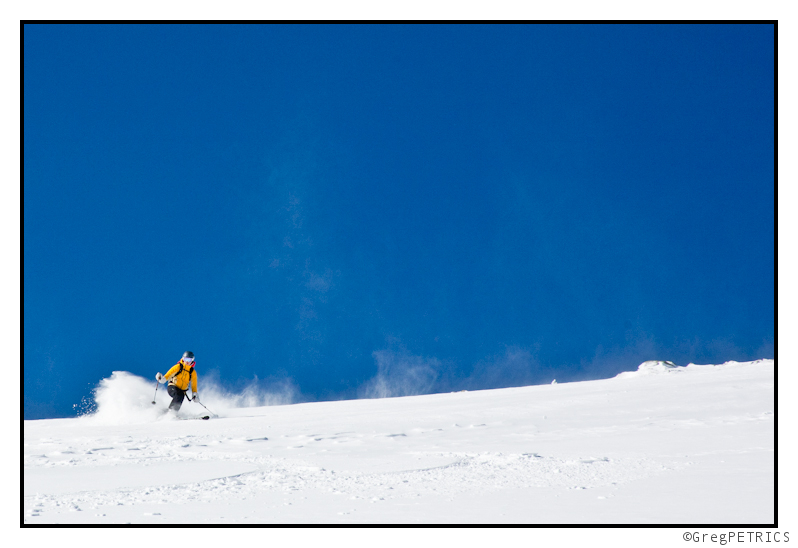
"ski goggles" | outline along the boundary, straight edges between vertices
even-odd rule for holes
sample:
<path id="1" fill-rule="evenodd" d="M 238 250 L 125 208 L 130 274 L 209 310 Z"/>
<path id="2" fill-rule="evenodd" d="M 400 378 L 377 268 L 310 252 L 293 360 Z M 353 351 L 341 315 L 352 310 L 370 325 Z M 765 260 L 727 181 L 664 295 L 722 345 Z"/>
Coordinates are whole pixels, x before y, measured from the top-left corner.
<path id="1" fill-rule="evenodd" d="M 184 364 L 193 364 L 194 362 L 194 358 L 189 358 L 184 357 L 182 360 Z"/>

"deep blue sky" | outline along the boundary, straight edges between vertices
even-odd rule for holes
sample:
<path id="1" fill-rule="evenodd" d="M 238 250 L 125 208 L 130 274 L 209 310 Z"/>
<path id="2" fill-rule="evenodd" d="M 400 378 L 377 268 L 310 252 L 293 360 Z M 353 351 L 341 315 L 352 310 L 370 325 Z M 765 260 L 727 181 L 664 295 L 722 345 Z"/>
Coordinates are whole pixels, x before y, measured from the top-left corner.
<path id="1" fill-rule="evenodd" d="M 190 349 L 197 355 L 200 384 L 213 375 L 230 391 L 288 380 L 305 400 L 373 396 L 379 374 L 394 394 L 480 388 L 607 377 L 652 358 L 705 364 L 774 356 L 774 33 L 772 25 L 524 25 L 514 26 L 26 25 L 24 29 L 24 412 L 27 419 L 68 415 L 98 381 L 121 369 L 152 379 Z"/>

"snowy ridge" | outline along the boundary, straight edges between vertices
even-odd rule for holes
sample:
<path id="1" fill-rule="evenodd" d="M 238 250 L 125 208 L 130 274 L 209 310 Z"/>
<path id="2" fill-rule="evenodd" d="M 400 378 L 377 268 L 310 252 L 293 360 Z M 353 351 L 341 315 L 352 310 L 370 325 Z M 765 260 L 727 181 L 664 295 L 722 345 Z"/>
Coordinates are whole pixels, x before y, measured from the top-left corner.
<path id="1" fill-rule="evenodd" d="M 677 373 L 691 369 L 709 367 L 731 367 L 750 364 L 752 365 L 770 362 L 772 364 L 773 360 L 758 360 L 751 362 L 740 362 L 732 361 L 726 362 L 720 365 L 699 365 L 691 363 L 686 366 L 679 366 L 670 361 L 652 360 L 648 360 L 639 365 L 637 371 L 620 373 L 614 378 L 632 378 L 644 375 Z"/>
<path id="2" fill-rule="evenodd" d="M 115 372 L 98 395 L 98 412 L 82 418 L 24 422 L 24 523 L 183 523 L 187 520 L 214 523 L 773 523 L 773 360 L 681 367 L 665 362 L 646 362 L 635 372 L 607 380 L 374 400 L 360 400 L 260 407 L 235 407 L 221 394 L 208 393 L 207 406 L 224 417 L 207 421 L 156 420 L 151 402 L 154 384 L 126 373 Z M 135 420 L 112 422 L 133 407 Z M 148 393 L 137 395 L 146 384 Z"/>

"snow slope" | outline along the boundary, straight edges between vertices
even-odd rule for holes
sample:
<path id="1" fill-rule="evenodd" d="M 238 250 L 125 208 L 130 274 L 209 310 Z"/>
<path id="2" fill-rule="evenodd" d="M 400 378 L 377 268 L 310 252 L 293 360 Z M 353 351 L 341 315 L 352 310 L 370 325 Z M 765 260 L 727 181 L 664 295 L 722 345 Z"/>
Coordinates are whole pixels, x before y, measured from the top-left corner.
<path id="1" fill-rule="evenodd" d="M 97 413 L 74 419 L 24 421 L 24 486 L 23 519 L 25 524 L 263 524 L 498 524 L 766 524 L 774 522 L 774 361 L 679 367 L 667 362 L 646 362 L 636 371 L 605 380 L 410 397 L 238 408 L 229 395 L 206 392 L 203 403 L 221 416 L 208 421 L 158 418 L 155 409 L 167 406 L 161 390 L 157 407 L 150 404 L 155 383 L 118 371 L 97 389 Z M 181 411 L 185 416 L 205 410 L 187 402 Z"/>

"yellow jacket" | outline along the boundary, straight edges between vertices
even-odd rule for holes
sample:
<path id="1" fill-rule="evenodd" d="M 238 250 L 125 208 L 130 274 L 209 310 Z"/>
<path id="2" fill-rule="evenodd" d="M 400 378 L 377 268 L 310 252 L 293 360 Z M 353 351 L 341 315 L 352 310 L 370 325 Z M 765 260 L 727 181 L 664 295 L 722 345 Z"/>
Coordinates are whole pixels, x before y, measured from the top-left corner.
<path id="1" fill-rule="evenodd" d="M 192 392 L 197 393 L 197 374 L 194 369 L 193 364 L 190 366 L 183 364 L 182 360 L 168 370 L 164 376 L 168 381 L 168 385 L 174 385 L 178 388 L 185 391 L 188 389 L 189 381 L 190 378 Z M 179 371 L 182 364 L 183 370 Z"/>

